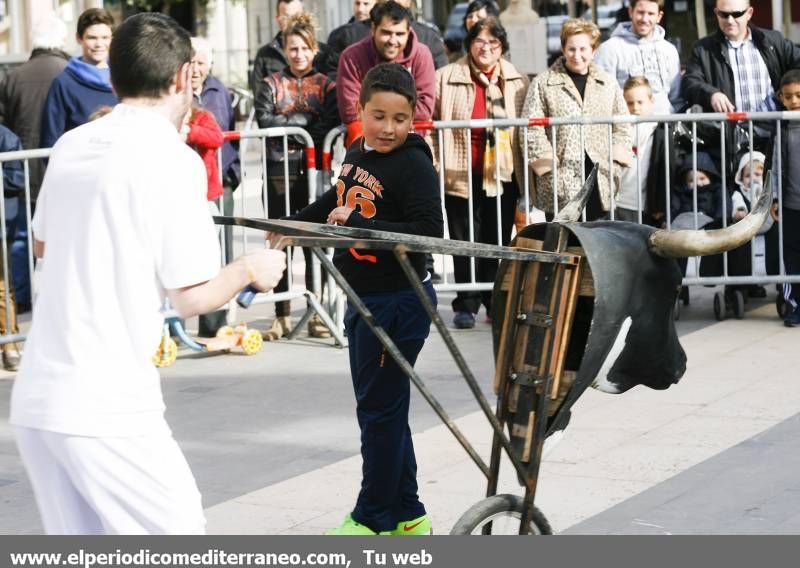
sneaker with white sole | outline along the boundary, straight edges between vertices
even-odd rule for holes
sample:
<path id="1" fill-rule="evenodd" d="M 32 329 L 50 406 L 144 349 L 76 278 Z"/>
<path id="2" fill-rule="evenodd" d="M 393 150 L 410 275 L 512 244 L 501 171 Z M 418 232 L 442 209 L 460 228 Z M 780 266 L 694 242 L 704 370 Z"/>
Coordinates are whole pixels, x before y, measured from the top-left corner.
<path id="1" fill-rule="evenodd" d="M 325 535 L 330 536 L 366 536 L 389 535 L 389 532 L 385 532 L 377 533 L 368 527 L 355 521 L 350 514 L 348 514 L 342 524 L 326 532 Z"/>

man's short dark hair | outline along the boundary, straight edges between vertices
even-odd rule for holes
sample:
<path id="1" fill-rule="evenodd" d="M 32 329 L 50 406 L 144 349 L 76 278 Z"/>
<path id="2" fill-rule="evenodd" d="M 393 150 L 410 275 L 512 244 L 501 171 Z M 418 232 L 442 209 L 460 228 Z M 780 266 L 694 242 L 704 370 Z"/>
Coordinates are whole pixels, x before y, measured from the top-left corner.
<path id="1" fill-rule="evenodd" d="M 392 63 L 382 63 L 369 70 L 362 82 L 359 101 L 363 108 L 374 93 L 383 92 L 389 92 L 399 94 L 408 100 L 413 110 L 416 106 L 416 87 L 414 79 L 410 72 L 400 64 Z"/>
<path id="2" fill-rule="evenodd" d="M 276 3 L 276 15 L 280 14 L 280 5 L 283 4 L 289 4 L 295 1 L 295 0 L 278 0 Z M 302 3 L 303 3 L 303 0 L 297 0 L 298 1 Z"/>
<path id="3" fill-rule="evenodd" d="M 113 30 L 115 22 L 111 13 L 104 9 L 96 8 L 91 8 L 86 10 L 79 16 L 77 24 L 77 36 L 82 39 L 86 29 L 94 25 L 104 24 Z"/>
<path id="4" fill-rule="evenodd" d="M 411 12 L 407 9 L 393 0 L 389 0 L 385 2 L 378 3 L 370 10 L 370 20 L 372 25 L 376 27 L 380 25 L 384 18 L 388 17 L 394 25 L 406 20 L 410 28 L 413 18 Z"/>
<path id="5" fill-rule="evenodd" d="M 509 50 L 509 44 L 506 30 L 502 25 L 497 17 L 490 16 L 478 21 L 473 27 L 468 30 L 464 40 L 465 51 L 469 52 L 471 45 L 481 31 L 485 30 L 493 37 L 500 41 L 503 55 Z"/>
<path id="6" fill-rule="evenodd" d="M 796 69 L 793 69 L 788 71 L 782 76 L 780 84 L 781 90 L 785 85 L 800 83 L 800 70 Z"/>
<path id="7" fill-rule="evenodd" d="M 463 28 L 466 30 L 466 22 L 467 18 L 471 13 L 476 12 L 482 9 L 486 10 L 487 16 L 499 16 L 499 11 L 496 3 L 492 0 L 472 0 L 467 7 L 462 23 Z"/>
<path id="8" fill-rule="evenodd" d="M 159 98 L 167 92 L 176 74 L 184 64 L 191 61 L 192 49 L 189 33 L 170 17 L 159 13 L 140 13 L 125 20 L 115 32 L 110 48 L 109 59 L 111 81 L 118 98 L 131 97 Z"/>

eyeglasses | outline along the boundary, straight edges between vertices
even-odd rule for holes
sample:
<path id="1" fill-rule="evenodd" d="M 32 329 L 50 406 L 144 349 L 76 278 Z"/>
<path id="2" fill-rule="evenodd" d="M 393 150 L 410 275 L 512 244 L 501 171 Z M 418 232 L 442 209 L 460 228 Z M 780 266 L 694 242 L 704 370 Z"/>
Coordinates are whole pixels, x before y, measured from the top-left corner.
<path id="1" fill-rule="evenodd" d="M 727 11 L 717 10 L 716 12 L 718 17 L 724 20 L 726 20 L 731 17 L 736 20 L 748 13 L 748 9 L 744 10 L 736 11 Z"/>
<path id="2" fill-rule="evenodd" d="M 501 46 L 501 42 L 496 39 L 488 40 L 484 40 L 479 38 L 474 40 L 473 39 L 473 43 L 478 49 L 482 49 L 488 46 L 492 50 L 496 50 Z"/>

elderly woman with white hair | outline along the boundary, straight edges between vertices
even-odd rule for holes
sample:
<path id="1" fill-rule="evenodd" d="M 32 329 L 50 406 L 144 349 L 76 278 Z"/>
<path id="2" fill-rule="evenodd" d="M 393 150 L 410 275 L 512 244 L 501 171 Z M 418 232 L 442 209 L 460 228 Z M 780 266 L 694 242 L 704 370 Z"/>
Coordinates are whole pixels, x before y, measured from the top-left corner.
<path id="1" fill-rule="evenodd" d="M 213 50 L 210 42 L 206 38 L 192 37 L 191 41 L 193 49 L 191 82 L 195 105 L 212 113 L 217 123 L 223 131 L 231 131 L 235 129 L 235 117 L 232 104 L 232 98 L 228 90 L 220 80 L 210 74 L 213 63 Z M 221 169 L 224 193 L 222 199 L 222 214 L 233 215 L 233 191 L 238 187 L 240 180 L 240 163 L 237 144 L 226 140 L 221 149 Z M 223 309 L 200 317 L 198 334 L 202 337 L 214 337 L 220 327 L 226 325 L 226 313 Z M 233 235 L 231 227 L 225 227 L 225 261 L 233 259 L 232 242 Z"/>

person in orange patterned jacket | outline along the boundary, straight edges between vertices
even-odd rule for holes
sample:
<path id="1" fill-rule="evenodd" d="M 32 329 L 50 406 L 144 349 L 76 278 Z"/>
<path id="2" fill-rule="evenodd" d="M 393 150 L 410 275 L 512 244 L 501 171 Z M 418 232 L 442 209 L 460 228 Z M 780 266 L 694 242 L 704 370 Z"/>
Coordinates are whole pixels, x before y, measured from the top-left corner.
<path id="1" fill-rule="evenodd" d="M 258 125 L 262 128 L 288 126 L 300 127 L 306 130 L 314 141 L 317 163 L 321 163 L 323 141 L 327 133 L 340 123 L 334 82 L 314 68 L 314 59 L 319 47 L 316 38 L 316 27 L 311 14 L 302 12 L 289 18 L 283 32 L 285 54 L 289 63 L 287 67 L 264 78 L 264 86 L 256 91 L 255 108 Z M 298 137 L 289 136 L 288 154 L 284 154 L 283 137 L 267 138 L 267 186 L 266 217 L 272 219 L 284 217 L 295 213 L 310 203 L 305 157 L 305 143 Z M 271 326 L 263 335 L 265 340 L 275 340 L 291 332 L 290 301 L 276 302 L 276 317 Z M 308 330 L 312 337 L 330 337 L 330 332 L 316 315 L 309 321 Z M 310 252 L 303 248 L 306 264 L 306 289 L 311 290 L 313 286 Z M 288 290 L 288 281 L 285 275 L 274 291 L 279 292 Z M 288 180 L 284 167 L 288 161 Z"/>

